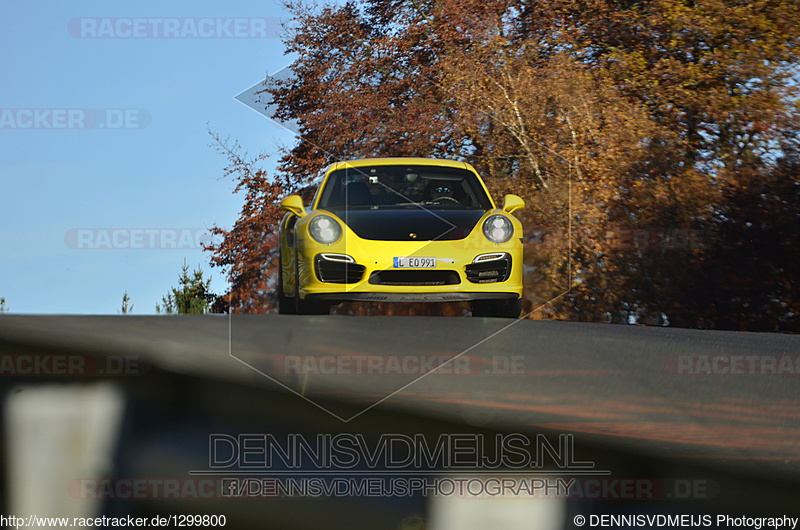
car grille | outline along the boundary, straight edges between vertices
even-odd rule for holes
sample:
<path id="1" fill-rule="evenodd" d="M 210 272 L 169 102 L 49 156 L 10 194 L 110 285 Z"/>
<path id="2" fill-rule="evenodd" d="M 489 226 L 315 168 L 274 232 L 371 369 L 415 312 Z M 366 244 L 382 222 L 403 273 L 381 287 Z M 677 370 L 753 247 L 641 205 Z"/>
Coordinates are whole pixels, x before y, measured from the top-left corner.
<path id="1" fill-rule="evenodd" d="M 373 272 L 370 276 L 369 283 L 375 285 L 419 286 L 456 285 L 461 283 L 460 277 L 456 271 L 448 270 L 385 270 Z"/>
<path id="2" fill-rule="evenodd" d="M 502 258 L 474 263 L 466 266 L 466 273 L 468 281 L 472 283 L 493 283 L 506 281 L 510 275 L 511 267 L 511 256 L 505 253 Z"/>
<path id="3" fill-rule="evenodd" d="M 322 282 L 331 283 L 357 283 L 363 278 L 365 271 L 365 267 L 356 263 L 342 259 L 337 256 L 330 256 L 318 255 L 315 259 L 315 270 L 317 278 Z"/>

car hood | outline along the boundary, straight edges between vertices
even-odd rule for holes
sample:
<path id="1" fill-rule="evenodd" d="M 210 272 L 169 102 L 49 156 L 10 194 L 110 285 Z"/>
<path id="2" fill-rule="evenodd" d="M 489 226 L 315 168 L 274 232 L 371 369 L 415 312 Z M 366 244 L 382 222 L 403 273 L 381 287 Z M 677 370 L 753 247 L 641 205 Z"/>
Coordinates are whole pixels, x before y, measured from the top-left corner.
<path id="1" fill-rule="evenodd" d="M 464 239 L 469 234 L 485 212 L 477 209 L 450 209 L 396 208 L 364 209 L 352 208 L 331 211 L 344 221 L 355 234 L 366 240 L 408 241 L 455 240 Z"/>

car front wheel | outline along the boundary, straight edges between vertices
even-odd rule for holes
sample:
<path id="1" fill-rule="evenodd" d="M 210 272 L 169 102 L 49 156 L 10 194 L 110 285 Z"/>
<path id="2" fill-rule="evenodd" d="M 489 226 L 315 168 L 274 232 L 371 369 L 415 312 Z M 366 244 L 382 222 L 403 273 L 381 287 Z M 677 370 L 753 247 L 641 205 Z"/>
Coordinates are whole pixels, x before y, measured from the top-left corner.
<path id="1" fill-rule="evenodd" d="M 283 287 L 283 266 L 282 251 L 279 255 L 278 268 L 278 282 L 277 286 L 278 302 L 278 314 L 296 314 L 296 307 L 295 300 L 285 295 Z"/>

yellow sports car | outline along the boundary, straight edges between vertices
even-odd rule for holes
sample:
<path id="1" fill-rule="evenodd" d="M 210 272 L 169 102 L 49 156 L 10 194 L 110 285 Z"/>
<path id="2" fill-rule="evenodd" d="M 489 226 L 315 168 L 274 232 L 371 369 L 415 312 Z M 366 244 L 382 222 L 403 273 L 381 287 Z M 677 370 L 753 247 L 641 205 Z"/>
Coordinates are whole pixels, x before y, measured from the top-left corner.
<path id="1" fill-rule="evenodd" d="M 525 205 L 517 195 L 506 195 L 502 209 L 496 207 L 479 175 L 471 165 L 454 161 L 414 158 L 357 159 L 333 164 L 327 170 L 309 209 L 305 208 L 297 195 L 288 196 L 280 205 L 286 213 L 280 225 L 280 259 L 278 289 L 279 313 L 328 314 L 331 305 L 346 301 L 407 302 L 470 301 L 473 316 L 519 317 L 522 305 L 522 225 L 511 213 Z"/>

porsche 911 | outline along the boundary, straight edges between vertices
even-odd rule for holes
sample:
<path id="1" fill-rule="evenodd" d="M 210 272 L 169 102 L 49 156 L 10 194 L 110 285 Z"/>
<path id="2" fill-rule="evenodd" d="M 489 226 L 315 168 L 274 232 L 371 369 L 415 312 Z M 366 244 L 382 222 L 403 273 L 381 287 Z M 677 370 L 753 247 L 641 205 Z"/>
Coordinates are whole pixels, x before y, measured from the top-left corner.
<path id="1" fill-rule="evenodd" d="M 473 316 L 519 317 L 522 306 L 522 225 L 512 213 L 525 205 L 517 195 L 506 195 L 501 209 L 496 206 L 480 176 L 470 164 L 455 161 L 415 158 L 357 159 L 335 163 L 328 167 L 310 206 L 306 208 L 298 194 L 282 200 L 281 209 L 287 212 L 280 224 L 280 262 L 277 287 L 280 313 L 327 314 L 331 306 L 346 301 L 369 302 L 470 302 Z"/>

